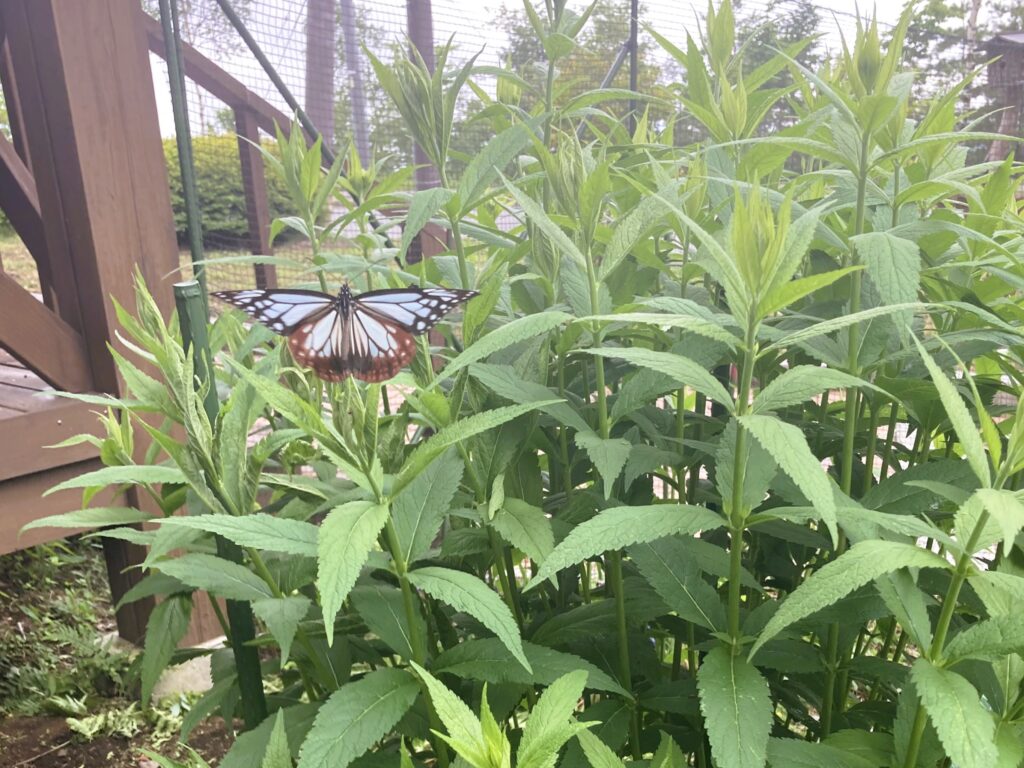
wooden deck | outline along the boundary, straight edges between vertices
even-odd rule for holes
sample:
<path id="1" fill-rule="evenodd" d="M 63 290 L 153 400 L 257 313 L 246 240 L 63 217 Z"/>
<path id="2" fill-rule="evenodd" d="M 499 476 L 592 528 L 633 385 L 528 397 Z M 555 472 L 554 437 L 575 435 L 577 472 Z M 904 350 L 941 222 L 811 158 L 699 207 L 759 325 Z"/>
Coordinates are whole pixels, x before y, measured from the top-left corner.
<path id="1" fill-rule="evenodd" d="M 87 444 L 65 448 L 39 448 L 54 445 L 80 432 L 97 432 L 97 417 L 93 407 L 52 394 L 54 390 L 38 376 L 4 351 L 0 349 L 0 497 L 4 498 L 0 512 L 0 554 L 54 539 L 54 531 L 45 529 L 29 531 L 19 538 L 18 531 L 27 522 L 46 515 L 61 513 L 81 507 L 80 491 L 69 491 L 42 497 L 45 490 L 67 478 L 100 467 L 96 449 Z"/>

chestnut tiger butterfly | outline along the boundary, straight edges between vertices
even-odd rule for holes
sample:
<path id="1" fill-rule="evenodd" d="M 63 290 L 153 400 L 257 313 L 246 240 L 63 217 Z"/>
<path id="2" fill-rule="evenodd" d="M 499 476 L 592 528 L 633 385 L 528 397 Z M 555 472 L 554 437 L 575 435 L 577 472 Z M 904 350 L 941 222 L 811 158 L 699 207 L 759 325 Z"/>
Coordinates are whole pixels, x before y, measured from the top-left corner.
<path id="1" fill-rule="evenodd" d="M 273 331 L 286 337 L 295 361 L 312 369 L 321 379 L 340 382 L 349 376 L 372 382 L 390 379 L 413 358 L 416 348 L 413 336 L 423 334 L 439 322 L 442 317 L 458 305 L 477 295 L 477 291 L 437 288 L 409 288 L 376 290 L 354 295 L 344 283 L 336 296 L 312 290 L 284 289 L 222 291 L 211 294 L 241 309 Z"/>

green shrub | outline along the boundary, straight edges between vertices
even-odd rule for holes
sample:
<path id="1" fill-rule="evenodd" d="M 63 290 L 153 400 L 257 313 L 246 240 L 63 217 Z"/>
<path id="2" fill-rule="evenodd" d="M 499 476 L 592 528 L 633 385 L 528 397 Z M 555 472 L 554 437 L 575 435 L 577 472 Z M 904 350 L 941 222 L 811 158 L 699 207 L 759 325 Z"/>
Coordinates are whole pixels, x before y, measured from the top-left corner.
<path id="1" fill-rule="evenodd" d="M 203 231 L 204 246 L 242 246 L 248 234 L 248 225 L 237 139 L 233 134 L 196 136 L 192 139 Z M 180 244 L 187 241 L 185 209 L 176 141 L 172 138 L 164 140 L 163 145 L 168 171 L 176 233 Z M 279 174 L 268 165 L 265 172 L 271 217 L 286 215 L 290 208 L 284 183 Z M 265 147 L 276 153 L 276 142 L 266 142 Z"/>

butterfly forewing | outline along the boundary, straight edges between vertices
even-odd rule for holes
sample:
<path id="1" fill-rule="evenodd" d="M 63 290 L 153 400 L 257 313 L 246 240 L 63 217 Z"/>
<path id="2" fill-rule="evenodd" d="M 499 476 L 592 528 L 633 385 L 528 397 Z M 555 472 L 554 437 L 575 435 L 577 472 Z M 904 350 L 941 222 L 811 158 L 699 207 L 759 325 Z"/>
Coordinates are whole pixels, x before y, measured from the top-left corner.
<path id="1" fill-rule="evenodd" d="M 373 291 L 352 297 L 344 286 L 338 298 L 317 291 L 294 290 L 251 290 L 218 292 L 214 295 L 240 308 L 272 330 L 288 337 L 288 345 L 297 363 L 310 367 L 321 379 L 340 381 L 350 376 L 374 382 L 391 378 L 414 357 L 416 346 L 413 335 L 425 333 L 457 305 L 476 295 L 475 291 L 434 288 L 389 289 Z"/>
<path id="2" fill-rule="evenodd" d="M 316 291 L 296 290 L 243 290 L 235 291 L 214 292 L 213 295 L 243 310 L 255 319 L 277 333 L 285 335 L 290 333 L 302 323 L 329 309 L 335 301 L 334 297 Z"/>
<path id="3" fill-rule="evenodd" d="M 392 321 L 410 333 L 419 334 L 424 333 L 438 323 L 441 318 L 459 304 L 476 295 L 475 291 L 433 288 L 411 288 L 395 290 L 391 289 L 368 292 L 358 296 L 355 301 L 359 306 Z"/>

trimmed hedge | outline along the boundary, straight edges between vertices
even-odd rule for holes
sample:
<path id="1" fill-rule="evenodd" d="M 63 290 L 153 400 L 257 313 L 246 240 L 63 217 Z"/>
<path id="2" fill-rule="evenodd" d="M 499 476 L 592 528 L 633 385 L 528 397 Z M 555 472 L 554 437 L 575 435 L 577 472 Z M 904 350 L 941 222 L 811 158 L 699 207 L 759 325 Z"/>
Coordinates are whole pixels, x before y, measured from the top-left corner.
<path id="1" fill-rule="evenodd" d="M 204 245 L 220 247 L 242 246 L 248 233 L 248 227 L 237 140 L 235 134 L 193 136 L 193 145 L 200 207 L 202 218 Z M 180 244 L 186 243 L 186 218 L 176 141 L 172 138 L 162 141 L 168 172 L 176 232 Z M 266 175 L 270 211 L 272 218 L 289 214 L 290 206 L 283 179 L 273 168 L 266 166 Z M 277 153 L 276 143 L 268 142 L 264 145 L 272 152 Z"/>

